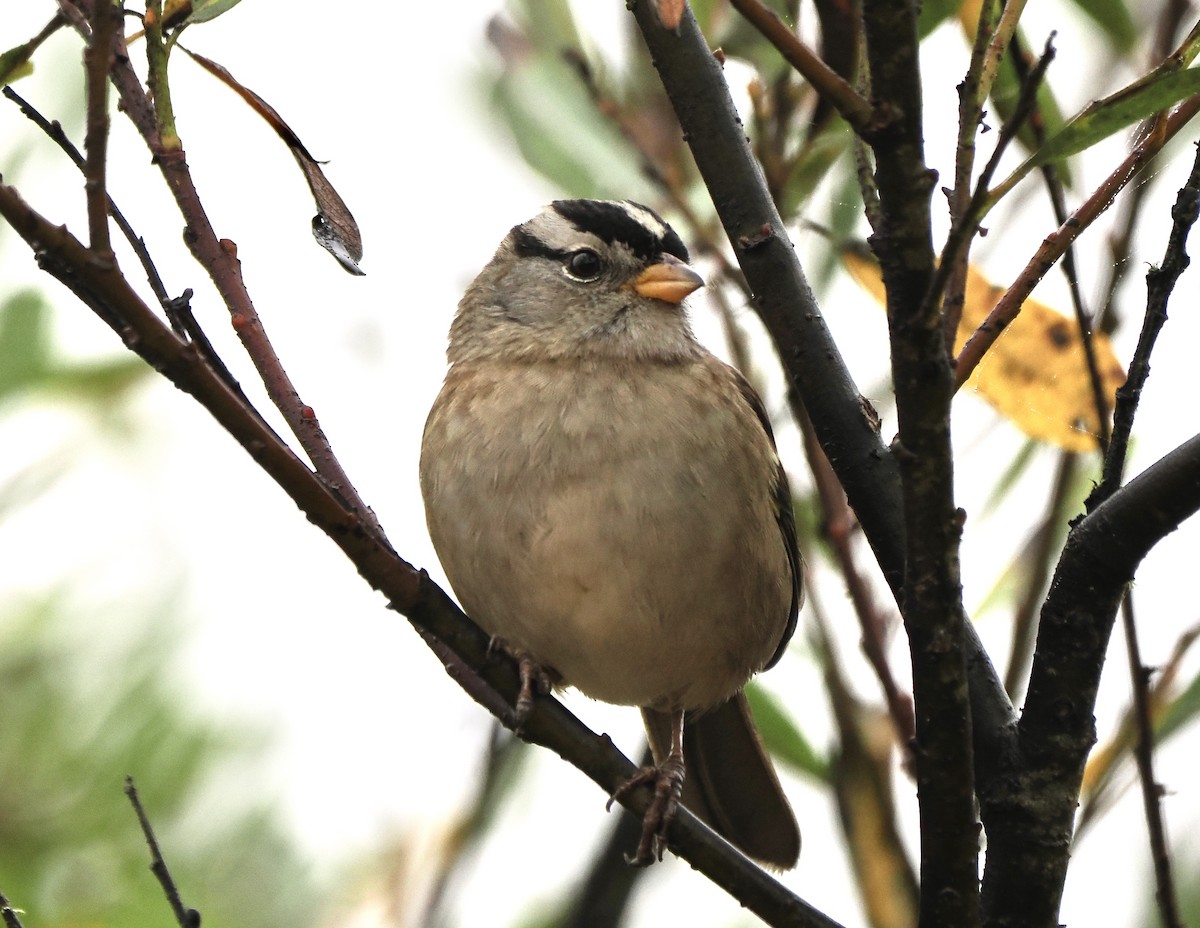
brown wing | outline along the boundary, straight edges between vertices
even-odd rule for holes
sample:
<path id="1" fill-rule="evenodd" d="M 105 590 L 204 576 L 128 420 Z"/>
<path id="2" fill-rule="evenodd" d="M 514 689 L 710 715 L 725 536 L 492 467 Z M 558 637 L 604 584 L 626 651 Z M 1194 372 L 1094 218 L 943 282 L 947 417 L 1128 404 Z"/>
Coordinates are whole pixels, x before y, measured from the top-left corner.
<path id="1" fill-rule="evenodd" d="M 785 470 L 776 455 L 777 468 L 773 490 L 776 520 L 782 538 L 792 577 L 792 596 L 788 620 L 775 652 L 765 666 L 769 668 L 780 659 L 797 626 L 798 613 L 803 600 L 802 561 L 798 546 L 793 503 Z M 763 402 L 751 385 L 737 370 L 731 368 L 735 383 L 744 399 L 754 412 L 773 448 L 776 448 L 772 428 Z"/>

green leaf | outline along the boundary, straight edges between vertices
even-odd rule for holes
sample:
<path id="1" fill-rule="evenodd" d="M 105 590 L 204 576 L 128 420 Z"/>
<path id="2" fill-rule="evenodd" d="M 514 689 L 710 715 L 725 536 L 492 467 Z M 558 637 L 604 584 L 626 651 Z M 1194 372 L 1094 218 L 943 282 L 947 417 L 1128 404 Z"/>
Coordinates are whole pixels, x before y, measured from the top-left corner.
<path id="1" fill-rule="evenodd" d="M 194 0 L 192 13 L 185 20 L 186 25 L 210 21 L 227 12 L 238 4 L 241 0 Z"/>
<path id="2" fill-rule="evenodd" d="M 1011 53 L 1002 58 L 989 96 L 996 113 L 1006 122 L 1011 120 L 1020 97 L 1022 82 Z M 1049 84 L 1043 81 L 1037 89 L 1036 104 L 1044 134 L 1042 138 L 1053 136 L 1061 130 L 1066 120 Z M 1018 129 L 1017 140 L 1028 153 L 1036 150 L 1039 138 L 1027 119 Z M 1071 182 L 1068 166 L 1064 164 L 1059 170 L 1063 182 L 1069 186 Z M 1022 33 L 1018 30 L 1019 47 L 1026 49 L 1030 47 Z M 1034 66 L 1031 60 L 1029 67 Z"/>
<path id="3" fill-rule="evenodd" d="M 1033 462 L 1042 445 L 1034 439 L 1029 439 L 1023 445 L 1016 455 L 1004 468 L 980 512 L 982 516 L 992 515 L 1005 501 Z"/>
<path id="4" fill-rule="evenodd" d="M 22 290 L 9 297 L 0 308 L 0 400 L 39 384 L 45 377 L 50 367 L 49 308 L 44 298 L 36 290 Z"/>
<path id="5" fill-rule="evenodd" d="M 512 14 L 533 48 L 540 50 L 571 48 L 577 49 L 581 47 L 580 35 L 570 3 L 566 0 L 524 0 L 513 5 Z"/>
<path id="6" fill-rule="evenodd" d="M 1090 106 L 1072 120 L 1031 158 L 1026 169 L 1030 169 L 1071 156 L 1092 146 L 1113 134 L 1141 120 L 1170 107 L 1184 98 L 1200 93 L 1200 69 L 1190 69 L 1172 73 L 1132 86 Z"/>
<path id="7" fill-rule="evenodd" d="M 775 697 L 753 680 L 745 690 L 757 726 L 768 750 L 774 757 L 795 771 L 827 783 L 830 776 L 828 761 L 817 754 L 812 745 Z"/>
<path id="8" fill-rule="evenodd" d="M 1180 695 L 1173 700 L 1166 709 L 1157 728 L 1157 733 L 1160 743 L 1188 723 L 1194 721 L 1200 713 L 1200 673 L 1198 673 Z"/>
<path id="9" fill-rule="evenodd" d="M 557 187 L 577 197 L 652 199 L 652 189 L 638 168 L 641 159 L 631 154 L 617 154 L 627 151 L 627 144 L 615 127 L 598 113 L 578 73 L 557 54 L 538 53 L 518 64 L 496 82 L 494 97 L 497 112 L 506 123 L 526 163 Z"/>
<path id="10" fill-rule="evenodd" d="M 0 308 L 0 401 L 31 390 L 52 391 L 73 402 L 99 402 L 109 407 L 125 392 L 148 378 L 151 369 L 137 356 L 122 355 L 112 359 L 63 362 L 57 358 L 50 339 L 50 308 L 42 295 L 34 290 L 24 290 L 10 296 Z"/>
<path id="11" fill-rule="evenodd" d="M 839 118 L 831 120 L 814 138 L 807 142 L 804 148 L 797 156 L 780 196 L 780 212 L 786 221 L 791 221 L 810 198 L 841 157 L 849 150 L 852 136 L 846 123 Z"/>
<path id="12" fill-rule="evenodd" d="M 935 28 L 952 16 L 956 16 L 963 5 L 964 0 L 926 0 L 919 5 L 918 21 L 917 25 L 919 37 L 923 39 L 933 32 Z"/>

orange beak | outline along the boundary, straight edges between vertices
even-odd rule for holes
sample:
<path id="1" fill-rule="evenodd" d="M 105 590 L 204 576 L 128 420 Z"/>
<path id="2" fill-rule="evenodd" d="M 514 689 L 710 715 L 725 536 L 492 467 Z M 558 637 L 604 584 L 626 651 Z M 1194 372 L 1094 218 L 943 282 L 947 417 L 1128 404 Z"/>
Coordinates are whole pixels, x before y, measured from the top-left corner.
<path id="1" fill-rule="evenodd" d="M 703 278 L 689 266 L 672 255 L 663 254 L 659 263 L 652 264 L 630 283 L 630 287 L 641 296 L 677 304 L 690 294 L 705 284 Z"/>

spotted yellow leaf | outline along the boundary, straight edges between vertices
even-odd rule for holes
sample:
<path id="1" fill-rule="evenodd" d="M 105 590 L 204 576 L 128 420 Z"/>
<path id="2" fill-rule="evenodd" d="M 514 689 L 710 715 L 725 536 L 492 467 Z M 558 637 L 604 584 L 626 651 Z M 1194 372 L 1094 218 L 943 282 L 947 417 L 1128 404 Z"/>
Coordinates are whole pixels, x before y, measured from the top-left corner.
<path id="1" fill-rule="evenodd" d="M 1077 453 L 1096 449 L 1100 428 L 1077 321 L 1030 298 L 967 381 L 983 398 L 1029 436 Z M 1006 288 L 994 285 L 973 268 L 968 270 L 964 307 L 954 346 L 956 352 L 987 316 Z M 1093 333 L 1092 341 L 1103 391 L 1110 409 L 1116 389 L 1124 382 L 1126 374 L 1105 334 Z M 886 300 L 879 268 L 873 259 L 858 250 L 846 248 L 842 259 L 853 277 L 882 304 Z"/>

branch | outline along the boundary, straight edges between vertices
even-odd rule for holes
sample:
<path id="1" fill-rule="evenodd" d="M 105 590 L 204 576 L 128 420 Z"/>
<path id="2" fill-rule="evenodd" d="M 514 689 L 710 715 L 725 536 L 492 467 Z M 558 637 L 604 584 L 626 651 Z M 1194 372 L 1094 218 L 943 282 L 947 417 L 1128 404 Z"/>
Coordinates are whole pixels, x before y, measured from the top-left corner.
<path id="1" fill-rule="evenodd" d="M 875 109 L 844 78 L 831 68 L 786 25 L 775 12 L 767 8 L 758 0 L 731 0 L 731 5 L 769 41 L 789 64 L 810 83 L 819 96 L 834 108 L 858 134 L 865 134 L 869 130 Z"/>
<path id="2" fill-rule="evenodd" d="M 1105 457 L 1102 480 L 1089 497 L 1087 505 L 1089 509 L 1112 494 L 1120 484 L 1137 407 L 1150 370 L 1150 357 L 1159 334 L 1167 319 L 1167 304 L 1177 281 L 1190 262 L 1186 249 L 1187 238 L 1200 213 L 1200 145 L 1188 180 L 1179 191 L 1171 213 L 1173 225 L 1162 264 L 1147 273 L 1147 306 L 1142 328 L 1126 382 L 1117 391 L 1112 442 Z"/>
<path id="3" fill-rule="evenodd" d="M 1151 354 L 1167 318 L 1167 305 L 1178 279 L 1191 262 L 1186 250 L 1187 238 L 1200 213 L 1200 149 L 1199 145 L 1187 183 L 1179 190 L 1172 212 L 1173 225 L 1162 264 L 1147 273 L 1147 309 L 1127 381 L 1118 389 L 1112 441 L 1106 450 L 1102 480 L 1086 501 L 1089 509 L 1115 492 L 1121 481 L 1134 419 L 1142 391 L 1149 375 Z M 1175 928 L 1180 922 L 1160 803 L 1160 791 L 1153 772 L 1154 735 L 1149 706 L 1148 673 L 1142 661 L 1131 599 L 1127 591 L 1122 604 L 1123 627 L 1126 639 L 1137 734 L 1135 753 L 1157 885 L 1156 896 L 1165 926 Z"/>
<path id="4" fill-rule="evenodd" d="M 162 855 L 161 850 L 148 817 L 142 805 L 132 777 L 126 776 L 124 791 L 134 810 L 151 854 L 151 870 L 159 881 L 168 902 L 180 928 L 200 928 L 200 913 L 196 910 L 184 906 L 176 884 Z"/>
<path id="5" fill-rule="evenodd" d="M 965 625 L 958 556 L 964 514 L 954 506 L 950 411 L 954 379 L 936 300 L 927 300 L 934 274 L 930 200 L 936 176 L 925 164 L 922 138 L 923 116 L 915 9 L 907 4 L 864 0 L 863 19 L 874 101 L 881 123 L 868 139 L 873 149 L 880 212 L 870 243 L 879 259 L 886 288 L 893 378 L 899 431 L 897 453 L 902 481 L 906 570 L 901 608 L 911 655 L 916 722 L 916 769 L 921 826 L 920 928 L 978 924 L 978 824 L 975 811 L 971 716 L 963 645 Z"/>
<path id="6" fill-rule="evenodd" d="M 113 64 L 111 78 L 118 91 L 121 108 L 142 136 L 175 199 L 185 223 L 185 242 L 196 261 L 207 271 L 229 312 L 234 329 L 259 373 L 268 394 L 322 478 L 334 492 L 340 495 L 370 523 L 373 531 L 381 532 L 370 508 L 361 499 L 333 452 L 313 409 L 304 403 L 276 355 L 243 279 L 235 242 L 217 237 L 192 180 L 181 141 L 176 133 L 166 73 L 168 47 L 157 15 L 146 14 L 146 38 L 153 95 L 153 107 L 130 63 L 119 19 L 113 38 Z"/>
<path id="7" fill-rule="evenodd" d="M 87 113 L 85 182 L 90 248 L 100 260 L 115 261 L 111 246 L 108 223 L 108 199 L 106 191 L 107 146 L 110 123 L 108 112 L 108 76 L 112 54 L 113 39 L 123 12 L 121 8 L 109 2 L 95 4 L 90 16 L 91 35 L 85 54 L 87 85 Z"/>
<path id="8" fill-rule="evenodd" d="M 772 337 L 788 378 L 807 408 L 821 443 L 835 467 L 889 581 L 898 590 L 904 569 L 899 514 L 899 483 L 896 465 L 879 439 L 878 426 L 862 411 L 861 397 L 831 337 L 746 139 L 720 68 L 690 12 L 686 11 L 677 32 L 661 28 L 651 3 L 639 0 L 631 7 L 753 296 L 751 302 Z"/>
<path id="9" fill-rule="evenodd" d="M 1200 438 L 1198 434 L 1155 463 L 1075 525 L 1069 536 L 1041 615 L 1037 646 L 1025 708 L 1018 726 L 1018 751 L 1005 758 L 1006 773 L 979 797 L 989 840 L 983 902 L 986 922 L 998 925 L 1055 925 L 1068 863 L 1072 829 L 1086 757 L 1095 740 L 1093 711 L 1101 672 L 1118 605 L 1141 560 L 1154 545 L 1200 509 Z"/>
<path id="10" fill-rule="evenodd" d="M 483 680 L 473 691 L 492 711 L 499 711 L 493 692 L 503 697 L 501 722 L 512 725 L 511 707 L 520 688 L 515 664 L 495 658 L 487 635 L 471 622 L 429 578 L 396 555 L 358 511 L 348 506 L 264 424 L 251 407 L 146 305 L 114 266 L 97 264 L 90 252 L 63 227 L 54 225 L 30 208 L 12 187 L 0 184 L 0 213 L 31 247 L 41 266 L 93 310 L 122 321 L 122 335 L 128 346 L 177 386 L 197 399 L 315 524 L 349 557 L 365 580 L 420 630 L 438 639 L 454 656 L 447 668 L 454 676 Z M 682 808 L 671 826 L 669 847 L 752 911 L 773 925 L 838 928 L 837 923 L 791 893 Z M 606 737 L 593 734 L 555 699 L 539 698 L 519 734 L 526 740 L 547 746 L 589 776 L 610 795 L 637 769 Z M 622 799 L 622 804 L 640 817 L 650 802 L 650 789 L 637 789 Z"/>
<path id="11" fill-rule="evenodd" d="M 1037 64 L 1022 80 L 1020 93 L 1009 117 L 1002 125 L 992 153 L 980 173 L 974 195 L 969 190 L 971 165 L 956 166 L 956 187 L 951 193 L 951 212 L 952 226 L 942 249 L 940 261 L 934 272 L 933 282 L 924 300 L 929 308 L 941 301 L 945 308 L 942 326 L 948 347 L 955 343 L 962 313 L 970 247 L 986 212 L 988 186 L 1005 152 L 1022 127 L 1031 121 L 1037 109 L 1037 94 L 1049 66 L 1055 56 L 1052 33 Z M 973 157 L 975 147 L 967 147 L 960 141 L 958 151 L 960 157 Z"/>
<path id="12" fill-rule="evenodd" d="M 1127 590 L 1121 604 L 1122 624 L 1125 634 L 1132 695 L 1132 714 L 1136 735 L 1133 752 L 1138 772 L 1156 887 L 1155 896 L 1164 928 L 1183 928 L 1172 870 L 1171 859 L 1161 807 L 1161 787 L 1154 774 L 1154 755 L 1155 739 L 1151 705 L 1150 680 L 1153 672 L 1142 660 L 1131 590 Z"/>
<path id="13" fill-rule="evenodd" d="M 861 647 L 879 682 L 903 757 L 903 766 L 910 772 L 913 768 L 912 746 L 916 736 L 912 698 L 897 683 L 887 658 L 887 633 L 896 620 L 876 603 L 866 576 L 857 563 L 851 541 L 853 521 L 842 487 L 813 433 L 812 424 L 798 403 L 795 412 L 822 514 L 822 531 L 844 580 L 847 592 L 861 629 Z"/>
<path id="14" fill-rule="evenodd" d="M 22 924 L 18 916 L 17 912 L 2 892 L 0 892 L 0 916 L 6 928 L 23 928 Z"/>

